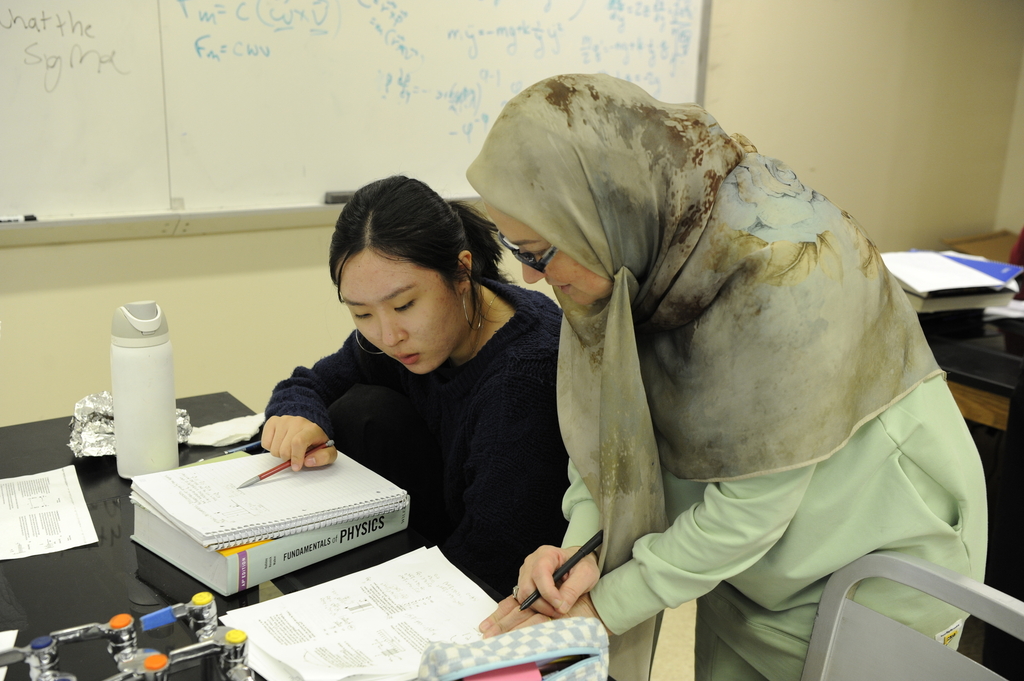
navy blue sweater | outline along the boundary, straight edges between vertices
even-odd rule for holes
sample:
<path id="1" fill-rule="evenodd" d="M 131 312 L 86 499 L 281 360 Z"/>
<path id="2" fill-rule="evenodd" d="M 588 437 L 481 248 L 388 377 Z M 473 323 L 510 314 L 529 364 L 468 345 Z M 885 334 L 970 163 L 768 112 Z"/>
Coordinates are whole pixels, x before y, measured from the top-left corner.
<path id="1" fill-rule="evenodd" d="M 541 293 L 492 281 L 485 282 L 516 310 L 514 315 L 469 362 L 455 368 L 443 367 L 424 375 L 414 374 L 389 357 L 362 352 L 352 334 L 339 351 L 318 361 L 311 369 L 300 367 L 274 388 L 265 415 L 296 415 L 314 422 L 334 437 L 327 407 L 355 384 L 382 385 L 406 395 L 438 440 L 443 455 L 445 508 L 457 527 L 441 547 L 444 553 L 504 594 L 510 592 L 524 558 L 542 544 L 560 545 L 566 526 L 559 506 L 567 484 L 568 457 L 559 432 L 556 408 L 556 366 L 561 312 L 551 299 Z"/>

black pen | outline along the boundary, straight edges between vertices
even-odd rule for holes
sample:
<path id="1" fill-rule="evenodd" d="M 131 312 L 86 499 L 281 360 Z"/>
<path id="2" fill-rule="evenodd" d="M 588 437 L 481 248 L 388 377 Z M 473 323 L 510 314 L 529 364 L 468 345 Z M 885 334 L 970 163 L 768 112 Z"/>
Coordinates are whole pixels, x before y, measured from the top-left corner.
<path id="1" fill-rule="evenodd" d="M 560 580 L 583 558 L 594 551 L 602 544 L 603 538 L 603 530 L 599 530 L 592 538 L 554 572 L 553 579 L 556 583 Z M 531 606 L 540 596 L 539 590 L 535 590 L 529 597 L 524 600 L 520 606 L 519 610 L 522 611 Z"/>

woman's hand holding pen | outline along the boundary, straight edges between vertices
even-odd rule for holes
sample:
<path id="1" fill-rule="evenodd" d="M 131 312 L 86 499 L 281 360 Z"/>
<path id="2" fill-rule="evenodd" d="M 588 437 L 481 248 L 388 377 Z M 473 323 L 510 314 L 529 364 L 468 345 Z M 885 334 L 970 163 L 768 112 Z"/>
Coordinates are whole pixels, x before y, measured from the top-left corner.
<path id="1" fill-rule="evenodd" d="M 600 575 L 596 557 L 592 553 L 580 560 L 569 572 L 559 587 L 555 585 L 553 576 L 557 569 L 575 553 L 578 547 L 563 549 L 552 546 L 544 546 L 528 556 L 520 570 L 516 595 L 506 598 L 500 602 L 496 611 L 480 624 L 480 631 L 488 637 L 521 627 L 567 616 L 586 616 L 600 618 L 588 593 L 596 584 Z M 520 605 L 537 588 L 542 596 L 525 611 L 520 611 Z"/>
<path id="2" fill-rule="evenodd" d="M 291 470 L 297 471 L 304 467 L 318 467 L 333 463 L 337 458 L 337 449 L 332 446 L 320 449 L 307 455 L 308 450 L 327 441 L 329 438 L 320 426 L 304 418 L 296 416 L 272 416 L 266 422 L 263 428 L 261 444 L 265 449 L 278 458 L 291 460 Z"/>

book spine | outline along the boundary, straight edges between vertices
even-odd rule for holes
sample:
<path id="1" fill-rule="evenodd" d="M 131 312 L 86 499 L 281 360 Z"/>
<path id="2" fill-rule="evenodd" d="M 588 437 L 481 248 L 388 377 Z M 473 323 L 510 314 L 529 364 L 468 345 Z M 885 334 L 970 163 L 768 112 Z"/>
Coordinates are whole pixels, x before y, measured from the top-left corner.
<path id="1" fill-rule="evenodd" d="M 407 528 L 409 506 L 400 509 L 299 534 L 286 536 L 251 548 L 226 557 L 229 582 L 234 582 L 233 593 L 286 574 Z"/>

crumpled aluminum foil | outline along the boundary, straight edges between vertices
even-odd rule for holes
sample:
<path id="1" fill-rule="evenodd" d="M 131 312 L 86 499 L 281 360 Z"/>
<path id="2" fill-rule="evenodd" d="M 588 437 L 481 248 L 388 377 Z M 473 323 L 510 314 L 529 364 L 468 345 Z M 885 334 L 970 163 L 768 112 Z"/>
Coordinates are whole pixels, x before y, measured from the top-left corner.
<path id="1" fill-rule="evenodd" d="M 113 400 L 111 393 L 106 391 L 86 396 L 76 403 L 70 426 L 71 432 L 69 447 L 77 457 L 115 455 Z M 186 410 L 176 408 L 177 439 L 179 444 L 187 441 L 192 429 L 189 416 Z"/>

